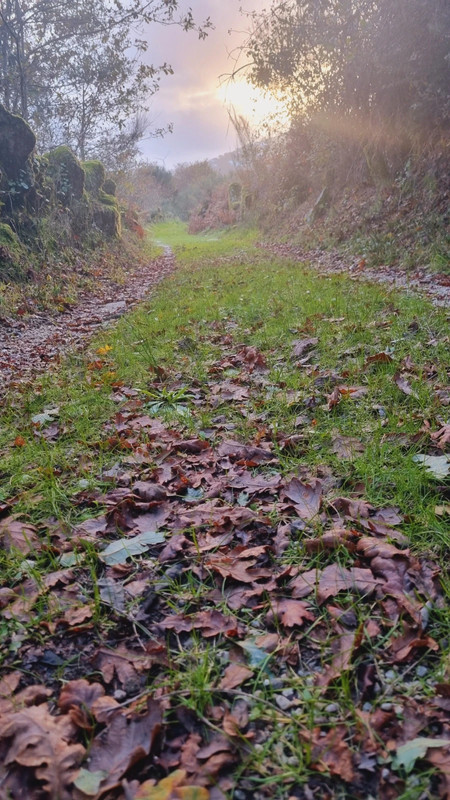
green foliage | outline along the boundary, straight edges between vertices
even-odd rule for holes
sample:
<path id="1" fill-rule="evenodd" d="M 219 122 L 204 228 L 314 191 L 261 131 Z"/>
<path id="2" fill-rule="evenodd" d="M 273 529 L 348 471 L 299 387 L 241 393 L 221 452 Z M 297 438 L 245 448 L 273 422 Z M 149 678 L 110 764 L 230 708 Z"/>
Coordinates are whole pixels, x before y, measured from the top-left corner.
<path id="1" fill-rule="evenodd" d="M 283 3 L 273 2 L 271 10 L 253 14 L 254 24 L 246 49 L 252 63 L 251 78 L 258 86 L 276 88 L 287 97 L 292 109 L 309 113 L 320 111 L 348 114 L 379 125 L 381 120 L 393 122 L 396 118 L 404 129 L 408 119 L 428 127 L 444 120 L 449 112 L 447 85 L 448 30 L 450 23 L 450 10 L 448 5 L 430 0 L 382 0 L 378 3 L 352 2 L 345 0 L 327 0 L 314 4 L 306 0 L 288 0 Z"/>
<path id="2" fill-rule="evenodd" d="M 24 277 L 25 251 L 17 236 L 10 226 L 5 223 L 0 223 L 0 282 L 8 280 L 19 280 Z"/>
<path id="3" fill-rule="evenodd" d="M 0 223 L 0 244 L 4 246 L 13 247 L 11 248 L 16 249 L 20 247 L 20 244 L 16 234 L 12 229 L 9 224 L 4 223 Z"/>
<path id="4" fill-rule="evenodd" d="M 207 161 L 190 164 L 181 164 L 176 167 L 173 176 L 174 197 L 171 204 L 175 215 L 184 221 L 188 220 L 194 210 L 207 205 L 214 188 L 220 184 L 222 179 L 213 169 Z"/>
<path id="5" fill-rule="evenodd" d="M 48 149 L 64 139 L 82 159 L 96 155 L 116 163 L 136 154 L 136 143 L 148 126 L 142 114 L 150 95 L 157 91 L 160 76 L 172 72 L 168 64 L 155 66 L 145 63 L 143 56 L 149 43 L 143 34 L 144 26 L 151 23 L 178 24 L 185 30 L 196 29 L 202 38 L 210 26 L 208 19 L 202 28 L 196 25 L 191 11 L 179 12 L 179 0 L 161 3 L 154 0 L 99 0 L 94 4 L 89 0 L 61 0 L 56 4 L 51 0 L 7 0 L 2 5 L 0 20 L 0 37 L 2 57 L 0 61 L 0 100 L 7 109 L 30 121 L 37 132 L 41 147 Z"/>

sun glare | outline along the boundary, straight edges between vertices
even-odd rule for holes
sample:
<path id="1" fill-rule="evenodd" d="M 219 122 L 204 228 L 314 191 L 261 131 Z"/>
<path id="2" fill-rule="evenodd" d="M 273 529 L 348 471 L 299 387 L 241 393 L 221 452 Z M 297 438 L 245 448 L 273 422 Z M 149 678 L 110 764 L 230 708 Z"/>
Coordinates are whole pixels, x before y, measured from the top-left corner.
<path id="1" fill-rule="evenodd" d="M 282 124 L 287 121 L 287 116 L 284 104 L 279 101 L 273 95 L 267 94 L 252 86 L 244 80 L 240 80 L 223 84 L 217 91 L 218 95 L 226 107 L 232 107 L 238 115 L 242 115 L 253 125 L 258 127 L 264 124 L 276 119 L 277 122 Z"/>

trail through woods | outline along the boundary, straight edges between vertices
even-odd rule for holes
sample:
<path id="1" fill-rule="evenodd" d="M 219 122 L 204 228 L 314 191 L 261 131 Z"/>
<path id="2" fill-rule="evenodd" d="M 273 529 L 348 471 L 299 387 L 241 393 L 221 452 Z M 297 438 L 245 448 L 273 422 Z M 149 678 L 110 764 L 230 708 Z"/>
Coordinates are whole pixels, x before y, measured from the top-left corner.
<path id="1" fill-rule="evenodd" d="M 241 243 L 235 235 L 216 244 L 191 236 L 175 256 L 167 253 L 115 295 L 109 286 L 57 321 L 31 321 L 2 343 L 11 410 L 0 423 L 0 558 L 0 800 L 342 800 L 450 798 L 450 731 L 449 612 L 447 572 L 450 458 L 448 320 L 438 309 L 431 320 L 429 304 L 314 272 Z M 102 329 L 102 339 L 95 338 L 70 374 L 58 369 L 57 359 Z M 39 391 L 14 385 L 52 363 L 54 386 L 40 378 Z M 112 327 L 108 325 L 166 275 L 164 284 Z"/>

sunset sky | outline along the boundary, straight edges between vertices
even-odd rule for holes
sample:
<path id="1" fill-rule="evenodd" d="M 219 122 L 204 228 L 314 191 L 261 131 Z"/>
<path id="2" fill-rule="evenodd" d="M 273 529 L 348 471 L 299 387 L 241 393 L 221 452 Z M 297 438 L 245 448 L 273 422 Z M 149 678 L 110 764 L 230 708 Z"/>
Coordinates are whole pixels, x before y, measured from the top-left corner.
<path id="1" fill-rule="evenodd" d="M 257 122 L 274 106 L 275 101 L 267 100 L 241 80 L 235 84 L 227 86 L 218 77 L 233 70 L 233 61 L 227 55 L 245 40 L 245 30 L 249 23 L 239 12 L 241 5 L 247 11 L 260 10 L 269 4 L 266 0 L 181 0 L 181 10 L 191 6 L 197 20 L 203 20 L 209 15 L 215 27 L 204 41 L 200 41 L 195 33 L 186 33 L 176 27 L 149 26 L 148 33 L 150 44 L 147 58 L 151 63 L 158 64 L 166 61 L 172 65 L 175 75 L 162 78 L 160 91 L 152 100 L 150 115 L 155 127 L 162 127 L 172 121 L 175 131 L 161 140 L 148 138 L 141 145 L 144 158 L 171 168 L 177 163 L 188 162 L 210 158 L 233 149 L 236 144 L 236 136 L 228 121 L 227 108 L 232 102 L 238 112 Z"/>

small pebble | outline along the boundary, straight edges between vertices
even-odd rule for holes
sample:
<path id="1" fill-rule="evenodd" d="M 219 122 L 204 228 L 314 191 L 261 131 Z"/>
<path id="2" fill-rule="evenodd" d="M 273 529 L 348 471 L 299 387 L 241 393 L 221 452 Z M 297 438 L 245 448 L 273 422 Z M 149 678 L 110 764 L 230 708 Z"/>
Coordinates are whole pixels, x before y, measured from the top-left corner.
<path id="1" fill-rule="evenodd" d="M 387 779 L 391 776 L 390 770 L 386 768 L 383 768 L 382 773 L 382 778 L 386 780 Z"/>
<path id="2" fill-rule="evenodd" d="M 119 702 L 123 701 L 127 698 L 127 694 L 125 691 L 118 689 L 113 694 L 114 699 L 118 701 Z"/>
<path id="3" fill-rule="evenodd" d="M 420 677 L 425 677 L 423 676 L 427 675 L 428 671 L 427 667 L 421 665 L 417 667 L 416 672 L 417 676 Z"/>
<path id="4" fill-rule="evenodd" d="M 394 706 L 394 710 L 397 716 L 402 716 L 404 711 L 403 706 L 397 704 L 397 705 Z"/>
<path id="5" fill-rule="evenodd" d="M 325 712 L 330 713 L 336 713 L 338 710 L 338 705 L 333 703 L 331 703 L 325 707 Z"/>
<path id="6" fill-rule="evenodd" d="M 236 800 L 246 800 L 246 793 L 240 790 L 235 790 L 233 795 L 235 799 Z"/>
<path id="7" fill-rule="evenodd" d="M 282 695 L 275 695 L 274 699 L 278 707 L 283 711 L 284 711 L 288 710 L 291 706 L 292 705 L 291 701 Z"/>
<path id="8" fill-rule="evenodd" d="M 293 689 L 284 689 L 281 694 L 286 698 L 290 700 L 294 699 L 295 693 Z"/>
<path id="9" fill-rule="evenodd" d="M 372 711 L 372 704 L 369 702 L 365 702 L 362 707 L 362 710 L 366 712 L 368 712 Z"/>
<path id="10" fill-rule="evenodd" d="M 270 682 L 271 685 L 273 689 L 278 690 L 282 688 L 284 684 L 284 683 L 283 679 L 279 678 L 273 678 Z"/>
<path id="11" fill-rule="evenodd" d="M 381 710 L 382 710 L 387 712 L 392 710 L 392 703 L 388 702 L 387 702 L 381 704 Z"/>
<path id="12" fill-rule="evenodd" d="M 397 673 L 393 670 L 388 670 L 385 674 L 385 679 L 389 681 L 395 680 L 397 677 Z"/>

